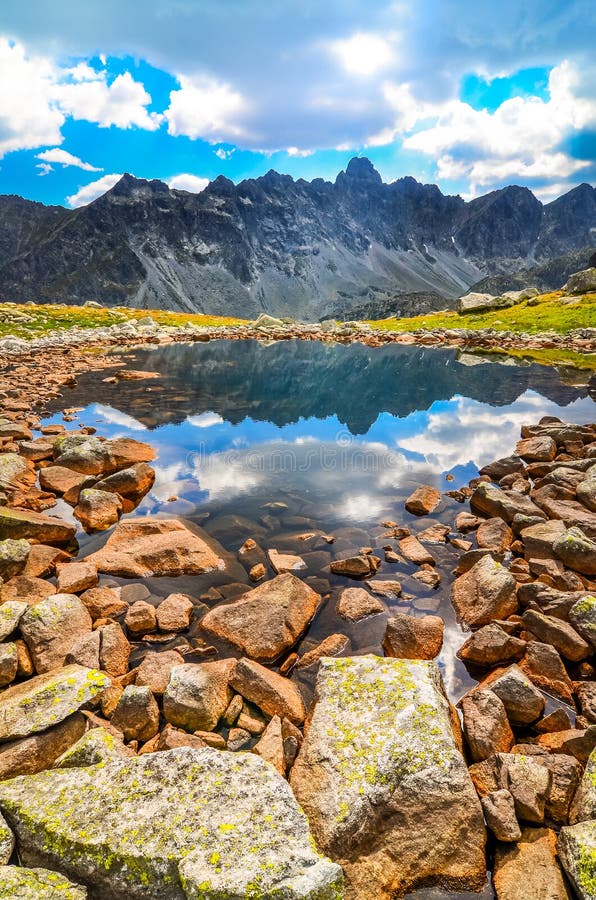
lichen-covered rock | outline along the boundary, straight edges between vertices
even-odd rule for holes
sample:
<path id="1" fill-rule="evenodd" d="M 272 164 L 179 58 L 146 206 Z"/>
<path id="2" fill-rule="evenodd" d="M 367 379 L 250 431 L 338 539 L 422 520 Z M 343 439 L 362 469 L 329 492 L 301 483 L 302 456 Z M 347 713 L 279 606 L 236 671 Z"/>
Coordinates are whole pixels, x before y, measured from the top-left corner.
<path id="1" fill-rule="evenodd" d="M 100 572 L 125 577 L 176 576 L 187 574 L 202 574 L 218 569 L 225 569 L 225 564 L 213 542 L 198 527 L 191 528 L 176 519 L 164 519 L 145 518 L 121 521 L 101 549 L 87 558 Z"/>
<path id="2" fill-rule="evenodd" d="M 0 741 L 7 741 L 37 733 L 61 722 L 82 707 L 110 685 L 110 678 L 102 672 L 74 665 L 43 674 L 9 688 L 0 695 Z"/>
<path id="3" fill-rule="evenodd" d="M 64 594 L 54 594 L 28 609 L 20 621 L 20 630 L 29 650 L 37 672 L 44 673 L 63 665 L 67 655 L 75 643 L 92 631 L 92 620 L 86 608 L 76 595 Z"/>
<path id="4" fill-rule="evenodd" d="M 18 654 L 15 642 L 0 643 L 0 687 L 4 687 L 12 682 L 16 678 L 18 667 Z"/>
<path id="5" fill-rule="evenodd" d="M 426 881 L 445 887 L 474 888 L 482 886 L 485 878 L 485 831 L 480 804 L 463 759 L 456 746 L 450 722 L 449 709 L 436 663 L 429 661 L 388 659 L 365 657 L 321 660 L 311 721 L 291 775 L 291 784 L 299 802 L 307 813 L 317 845 L 343 866 L 347 878 L 346 896 L 360 900 L 380 900 L 401 895 Z"/>
<path id="6" fill-rule="evenodd" d="M 14 576 L 21 574 L 26 565 L 30 550 L 30 546 L 29 542 L 23 539 L 14 540 L 8 539 L 0 541 L 0 578 L 6 580 Z"/>
<path id="7" fill-rule="evenodd" d="M 5 866 L 10 860 L 15 844 L 14 835 L 3 817 L 0 814 L 0 866 Z"/>
<path id="8" fill-rule="evenodd" d="M 28 604 L 22 601 L 14 600 L 4 602 L 0 606 L 0 641 L 4 641 L 8 637 L 15 631 L 18 626 L 20 620 L 28 608 Z"/>
<path id="9" fill-rule="evenodd" d="M 569 620 L 574 627 L 591 646 L 596 650 L 596 596 L 592 595 L 588 595 L 576 601 L 569 611 Z"/>
<path id="10" fill-rule="evenodd" d="M 578 527 L 572 526 L 557 538 L 553 544 L 553 550 L 555 554 L 567 566 L 585 575 L 590 576 L 596 575 L 596 541 L 588 536 Z"/>
<path id="11" fill-rule="evenodd" d="M 27 868 L 19 866 L 0 866 L 0 900 L 45 900 L 86 900 L 88 895 L 85 888 L 70 881 L 64 876 L 56 872 L 38 868 Z"/>
<path id="12" fill-rule="evenodd" d="M 27 539 L 46 544 L 68 544 L 76 534 L 76 527 L 62 520 L 29 510 L 10 508 L 0 505 L 0 540 L 9 539 Z"/>
<path id="13" fill-rule="evenodd" d="M 295 644 L 317 611 L 321 600 L 320 595 L 293 574 L 286 572 L 244 594 L 238 601 L 212 609 L 201 619 L 201 628 L 209 635 L 228 642 L 247 656 L 260 662 L 273 662 L 282 652 Z"/>
<path id="14" fill-rule="evenodd" d="M 592 751 L 589 758 L 579 786 L 572 803 L 570 814 L 570 823 L 574 824 L 579 822 L 596 819 L 596 751 Z"/>
<path id="15" fill-rule="evenodd" d="M 58 436 L 55 442 L 54 451 L 56 464 L 89 475 L 110 474 L 140 462 L 149 462 L 155 458 L 155 451 L 150 445 L 128 438 L 119 438 L 103 442 L 100 438 L 83 435 Z"/>
<path id="16" fill-rule="evenodd" d="M 596 819 L 561 828 L 557 846 L 558 854 L 566 873 L 574 887 L 579 900 L 595 900 L 596 896 Z"/>
<path id="17" fill-rule="evenodd" d="M 340 868 L 316 853 L 310 839 L 306 817 L 299 809 L 287 783 L 271 767 L 253 754 L 232 754 L 207 748 L 199 750 L 181 748 L 124 760 L 114 760 L 90 767 L 47 772 L 36 776 L 15 779 L 0 785 L 0 806 L 16 834 L 20 857 L 25 864 L 55 867 L 90 887 L 93 897 L 103 900 L 214 900 L 228 897 L 271 896 L 332 900 L 342 897 Z"/>
<path id="18" fill-rule="evenodd" d="M 97 727 L 89 730 L 54 762 L 53 768 L 68 768 L 85 767 L 120 758 L 129 758 L 135 756 L 134 751 L 118 740 L 103 727 Z"/>

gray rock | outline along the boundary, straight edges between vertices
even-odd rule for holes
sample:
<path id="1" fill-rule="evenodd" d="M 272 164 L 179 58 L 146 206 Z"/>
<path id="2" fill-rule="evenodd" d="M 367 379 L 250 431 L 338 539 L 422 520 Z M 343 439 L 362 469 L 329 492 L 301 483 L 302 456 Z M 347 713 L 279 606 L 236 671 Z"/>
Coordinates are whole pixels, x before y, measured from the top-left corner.
<path id="1" fill-rule="evenodd" d="M 552 776 L 548 769 L 536 763 L 532 757 L 517 753 L 512 754 L 504 753 L 498 755 L 499 765 L 499 775 L 501 786 L 510 792 L 514 800 L 517 818 L 530 823 L 540 824 L 544 822 L 546 802 Z"/>
<path id="2" fill-rule="evenodd" d="M 596 819 L 561 828 L 557 846 L 558 854 L 567 875 L 572 883 L 579 900 L 595 900 L 596 896 Z"/>
<path id="3" fill-rule="evenodd" d="M 596 649 L 596 596 L 589 594 L 584 597 L 576 601 L 569 611 L 569 620 L 574 627 L 591 646 Z"/>
<path id="4" fill-rule="evenodd" d="M 583 574 L 590 576 L 596 575 L 596 542 L 586 535 L 580 528 L 573 526 L 563 532 L 553 545 L 554 554 L 569 567 Z"/>
<path id="5" fill-rule="evenodd" d="M 498 840 L 504 842 L 517 842 L 521 837 L 521 831 L 516 816 L 513 796 L 507 789 L 500 789 L 492 792 L 481 798 L 481 802 L 486 821 L 488 826 Z"/>
<path id="6" fill-rule="evenodd" d="M 67 655 L 75 643 L 92 632 L 92 620 L 85 606 L 76 595 L 66 594 L 52 594 L 44 600 L 29 608 L 20 621 L 20 630 L 31 654 L 37 673 L 44 673 L 63 665 Z"/>
<path id="7" fill-rule="evenodd" d="M 4 641 L 8 637 L 15 631 L 24 613 L 28 610 L 29 606 L 26 602 L 14 600 L 15 601 L 7 601 L 0 605 L 0 641 Z"/>
<path id="8" fill-rule="evenodd" d="M 365 900 L 388 898 L 407 892 L 410 887 L 432 877 L 439 886 L 456 882 L 461 889 L 482 886 L 485 876 L 484 846 L 485 834 L 481 809 L 467 769 L 455 743 L 438 667 L 431 661 L 387 659 L 365 656 L 321 661 L 316 684 L 315 705 L 302 748 L 291 772 L 291 784 L 298 800 L 307 813 L 317 845 L 344 866 L 349 896 Z"/>
<path id="9" fill-rule="evenodd" d="M 45 900 L 86 900 L 88 895 L 85 888 L 70 881 L 60 873 L 40 868 L 27 868 L 20 866 L 0 866 L 0 900 Z"/>
<path id="10" fill-rule="evenodd" d="M 65 768 L 86 767 L 109 761 L 113 759 L 132 757 L 135 755 L 133 750 L 126 746 L 103 727 L 96 727 L 89 730 L 54 762 L 53 768 Z"/>
<path id="11" fill-rule="evenodd" d="M 592 291 L 596 291 L 596 267 L 591 267 L 572 274 L 568 279 L 563 288 L 565 292 L 573 294 L 579 294 Z"/>
<path id="12" fill-rule="evenodd" d="M 542 695 L 520 669 L 517 665 L 513 664 L 495 678 L 489 678 L 482 686 L 487 687 L 501 699 L 505 707 L 510 722 L 515 725 L 521 725 L 530 724 L 540 717 L 546 704 Z"/>
<path id="13" fill-rule="evenodd" d="M 199 750 L 181 748 L 124 760 L 114 760 L 92 767 L 51 771 L 0 784 L 0 805 L 15 830 L 21 858 L 25 864 L 55 867 L 92 888 L 93 896 L 106 900 L 184 900 L 190 898 L 249 896 L 256 879 L 262 895 L 314 900 L 341 897 L 341 868 L 315 853 L 309 833 L 307 819 L 298 807 L 287 783 L 274 769 L 254 754 L 233 754 L 207 748 Z"/>
<path id="14" fill-rule="evenodd" d="M 4 866 L 8 864 L 13 852 L 15 844 L 15 839 L 12 830 L 10 829 L 3 816 L 0 815 L 0 866 Z M 0 898 L 2 895 L 0 890 L 0 892 Z"/>
<path id="15" fill-rule="evenodd" d="M 570 823 L 575 824 L 579 822 L 596 819 L 596 751 L 592 751 L 589 758 L 578 789 L 572 803 L 570 814 Z"/>
<path id="16" fill-rule="evenodd" d="M 25 567 L 30 551 L 30 546 L 29 542 L 23 539 L 15 540 L 7 539 L 0 542 L 0 578 L 7 580 L 13 576 L 21 574 Z"/>
<path id="17" fill-rule="evenodd" d="M 233 696 L 229 681 L 235 666 L 235 660 L 229 659 L 212 662 L 174 666 L 171 670 L 169 682 L 163 697 L 164 716 L 169 723 L 191 732 L 198 731 L 213 731 L 226 710 Z"/>
<path id="18" fill-rule="evenodd" d="M 78 710 L 112 684 L 109 677 L 98 671 L 74 665 L 71 665 L 54 672 L 43 674 L 9 688 L 0 695 L 0 741 L 7 741 L 41 732 L 62 721 Z"/>

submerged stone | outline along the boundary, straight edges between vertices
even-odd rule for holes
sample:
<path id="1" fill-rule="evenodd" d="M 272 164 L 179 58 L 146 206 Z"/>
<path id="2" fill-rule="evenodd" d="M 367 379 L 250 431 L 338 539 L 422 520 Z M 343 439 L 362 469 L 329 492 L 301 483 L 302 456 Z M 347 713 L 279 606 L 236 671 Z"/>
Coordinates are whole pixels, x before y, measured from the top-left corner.
<path id="1" fill-rule="evenodd" d="M 226 567 L 224 561 L 216 551 L 215 542 L 196 527 L 192 529 L 176 519 L 157 519 L 156 518 L 133 519 L 120 522 L 101 549 L 85 558 L 101 572 L 124 577 L 176 576 L 187 574 L 201 574 Z"/>
<path id="2" fill-rule="evenodd" d="M 90 887 L 90 896 L 104 900 L 212 900 L 256 896 L 334 900 L 343 896 L 341 868 L 315 852 L 306 821 L 286 781 L 256 755 L 227 753 L 207 748 L 196 750 L 180 748 L 125 760 L 114 760 L 86 768 L 53 771 L 0 784 L 0 805 L 15 832 L 20 856 L 25 864 L 53 866 Z"/>
<path id="3" fill-rule="evenodd" d="M 485 878 L 485 829 L 480 804 L 461 753 L 457 749 L 450 721 L 449 709 L 436 662 L 362 657 L 322 660 L 317 678 L 314 710 L 300 753 L 292 770 L 291 782 L 295 795 L 307 814 L 318 846 L 343 866 L 347 878 L 346 896 L 360 900 L 388 900 L 427 882 L 446 888 L 474 889 L 483 885 Z"/>

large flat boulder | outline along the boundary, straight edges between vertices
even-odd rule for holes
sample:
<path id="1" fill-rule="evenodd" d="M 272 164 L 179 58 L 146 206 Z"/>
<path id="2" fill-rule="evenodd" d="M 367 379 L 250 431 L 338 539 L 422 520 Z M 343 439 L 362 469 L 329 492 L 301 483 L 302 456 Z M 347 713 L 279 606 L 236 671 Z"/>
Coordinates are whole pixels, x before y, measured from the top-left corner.
<path id="1" fill-rule="evenodd" d="M 128 759 L 114 759 L 91 767 L 57 770 L 7 781 L 0 785 L 0 806 L 15 833 L 20 860 L 26 865 L 52 867 L 87 886 L 93 900 L 207 900 L 261 896 L 316 899 L 341 898 L 342 869 L 314 851 L 306 817 L 300 810 L 286 781 L 257 755 L 179 748 Z"/>
<path id="2" fill-rule="evenodd" d="M 427 882 L 446 888 L 476 889 L 485 883 L 485 829 L 480 804 L 463 759 L 456 745 L 450 722 L 449 707 L 435 661 L 389 659 L 367 656 L 352 658 L 322 659 L 316 683 L 315 705 L 305 739 L 291 775 L 291 784 L 297 799 L 306 812 L 318 847 L 345 868 L 347 897 L 356 900 L 389 900 Z"/>
<path id="3" fill-rule="evenodd" d="M 85 558 L 101 572 L 122 577 L 135 577 L 197 575 L 224 568 L 225 564 L 212 540 L 198 528 L 191 528 L 176 519 L 160 519 L 150 517 L 120 522 L 101 549 Z"/>
<path id="4" fill-rule="evenodd" d="M 21 738 L 43 731 L 59 723 L 77 711 L 112 684 L 110 678 L 102 672 L 77 665 L 71 665 L 60 669 L 40 675 L 9 688 L 0 695 L 0 742 Z"/>
<path id="5" fill-rule="evenodd" d="M 84 435 L 67 435 L 56 438 L 54 452 L 56 465 L 89 475 L 107 475 L 143 462 L 149 462 L 155 458 L 156 452 L 150 445 L 128 438 L 119 438 L 112 440 L 102 440 L 98 438 Z"/>
<path id="6" fill-rule="evenodd" d="M 11 539 L 24 539 L 39 543 L 52 544 L 67 544 L 73 539 L 76 533 L 76 526 L 59 519 L 29 510 L 0 506 L 0 540 Z"/>
<path id="7" fill-rule="evenodd" d="M 258 586 L 233 603 L 218 606 L 207 613 L 201 621 L 201 629 L 211 636 L 227 642 L 252 659 L 262 662 L 272 662 L 286 650 L 293 646 L 306 629 L 318 609 L 321 599 L 320 595 L 293 574 L 285 573 Z"/>

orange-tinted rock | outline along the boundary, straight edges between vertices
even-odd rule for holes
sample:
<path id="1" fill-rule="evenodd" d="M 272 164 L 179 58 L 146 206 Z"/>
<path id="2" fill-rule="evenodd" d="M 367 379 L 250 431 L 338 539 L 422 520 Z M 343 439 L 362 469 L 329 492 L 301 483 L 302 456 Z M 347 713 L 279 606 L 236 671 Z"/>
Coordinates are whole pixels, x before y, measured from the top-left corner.
<path id="1" fill-rule="evenodd" d="M 90 533 L 107 529 L 117 523 L 122 512 L 122 501 L 116 494 L 98 490 L 94 488 L 85 488 L 80 492 L 77 505 L 74 510 L 74 515 L 81 523 L 86 532 Z"/>
<path id="2" fill-rule="evenodd" d="M 434 487 L 427 485 L 421 485 L 406 499 L 405 504 L 406 509 L 411 513 L 417 515 L 427 515 L 433 512 L 439 504 L 441 497 L 439 491 Z"/>
<path id="3" fill-rule="evenodd" d="M 137 685 L 147 685 L 155 696 L 163 695 L 169 682 L 172 669 L 184 664 L 184 657 L 175 650 L 158 652 L 148 652 L 138 668 L 136 679 Z"/>
<path id="4" fill-rule="evenodd" d="M 418 618 L 402 613 L 396 613 L 393 617 L 387 620 L 387 625 L 383 643 L 383 648 L 387 656 L 405 659 L 432 659 L 438 655 L 442 647 L 444 625 L 441 618 L 429 615 Z"/>
<path id="5" fill-rule="evenodd" d="M 468 571 L 456 579 L 452 586 L 452 600 L 459 617 L 466 623 L 473 626 L 486 625 L 496 619 L 505 619 L 517 611 L 516 582 L 512 575 L 499 563 L 489 556 L 484 556 Z"/>
<path id="6" fill-rule="evenodd" d="M 114 589 L 106 587 L 94 587 L 84 591 L 80 598 L 94 621 L 103 618 L 114 616 L 118 616 L 129 609 L 128 604 L 120 599 L 118 592 Z"/>
<path id="7" fill-rule="evenodd" d="M 60 495 L 64 494 L 76 488 L 80 489 L 88 476 L 64 467 L 53 465 L 40 469 L 39 476 L 40 485 L 44 489 Z"/>
<path id="8" fill-rule="evenodd" d="M 279 675 L 256 662 L 244 658 L 238 661 L 230 679 L 230 685 L 246 699 L 253 703 L 267 715 L 271 716 L 278 715 L 282 718 L 287 718 L 293 723 L 299 725 L 303 723 L 306 713 L 302 697 L 296 686 L 289 680 Z"/>
<path id="9" fill-rule="evenodd" d="M 201 629 L 211 636 L 226 641 L 251 658 L 264 662 L 271 662 L 292 646 L 303 633 L 319 607 L 321 597 L 293 574 L 287 573 L 263 584 L 242 595 L 240 599 L 230 604 L 219 606 L 209 611 L 201 621 Z"/>
<path id="10" fill-rule="evenodd" d="M 83 560 L 79 562 L 73 562 L 57 567 L 57 582 L 56 587 L 58 593 L 77 593 L 96 586 L 98 581 L 97 571 L 93 565 Z"/>
<path id="11" fill-rule="evenodd" d="M 98 571 L 123 577 L 147 577 L 155 575 L 176 576 L 186 574 L 202 574 L 223 567 L 223 562 L 213 548 L 212 543 L 198 528 L 191 529 L 176 519 L 163 519 L 143 518 L 120 522 L 102 549 L 86 558 L 97 567 Z"/>
<path id="12" fill-rule="evenodd" d="M 35 542 L 51 544 L 68 544 L 76 534 L 75 526 L 56 518 L 28 510 L 11 508 L 0 506 L 0 540 L 23 538 Z"/>
<path id="13" fill-rule="evenodd" d="M 297 669 L 306 668 L 315 664 L 324 656 L 329 657 L 338 656 L 349 650 L 351 645 L 348 636 L 341 634 L 334 634 L 325 638 L 322 642 L 312 649 L 304 653 L 299 659 L 296 664 Z"/>
<path id="14" fill-rule="evenodd" d="M 183 594 L 175 593 L 165 598 L 159 605 L 156 612 L 157 621 L 157 625 L 160 630 L 166 632 L 176 632 L 185 630 L 189 626 L 194 606 L 190 598 Z"/>

